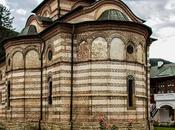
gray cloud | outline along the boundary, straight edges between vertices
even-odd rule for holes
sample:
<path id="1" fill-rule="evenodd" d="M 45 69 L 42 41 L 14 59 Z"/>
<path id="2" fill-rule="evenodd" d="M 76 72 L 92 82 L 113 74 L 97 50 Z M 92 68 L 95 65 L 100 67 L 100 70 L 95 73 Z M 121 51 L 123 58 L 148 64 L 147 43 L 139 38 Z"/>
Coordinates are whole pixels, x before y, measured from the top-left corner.
<path id="1" fill-rule="evenodd" d="M 145 20 L 146 20 L 146 25 L 150 26 L 153 30 L 153 37 L 155 37 L 159 39 L 158 41 L 154 43 L 151 47 L 150 56 L 153 57 L 159 57 L 167 59 L 175 62 L 174 51 L 175 46 L 173 43 L 175 39 L 175 0 L 123 0 L 131 9 L 137 16 Z M 43 0 L 2 0 L 2 3 L 6 4 L 11 10 L 12 11 L 12 15 L 15 17 L 14 22 L 14 27 L 19 31 L 23 28 L 27 19 L 31 13 L 31 11 Z M 24 11 L 20 13 L 19 14 L 19 9 Z M 26 13 L 23 12 L 27 11 L 26 12 Z"/>
<path id="2" fill-rule="evenodd" d="M 174 9 L 167 9 L 166 7 L 167 5 L 171 5 L 172 2 L 175 3 L 174 0 L 142 0 L 124 0 L 133 11 L 136 15 L 146 20 L 147 22 L 144 24 L 150 24 L 151 27 L 151 24 L 154 24 L 154 27 L 152 28 L 156 27 L 158 28 L 166 26 L 171 26 L 171 24 L 174 28 L 174 26 L 173 22 L 174 22 L 175 22 L 175 18 L 174 19 L 174 21 L 172 21 L 169 19 L 173 16 L 175 17 L 175 7 Z M 157 20 L 157 24 L 156 22 Z"/>
<path id="3" fill-rule="evenodd" d="M 21 31 L 21 30 L 25 25 L 25 23 L 27 19 L 31 13 L 32 9 L 33 9 L 38 5 L 38 1 L 36 0 L 14 0 L 16 1 L 12 0 L 6 0 L 7 7 L 8 6 L 11 10 L 12 16 L 16 17 L 14 19 L 13 25 L 15 29 L 16 28 L 17 31 Z"/>

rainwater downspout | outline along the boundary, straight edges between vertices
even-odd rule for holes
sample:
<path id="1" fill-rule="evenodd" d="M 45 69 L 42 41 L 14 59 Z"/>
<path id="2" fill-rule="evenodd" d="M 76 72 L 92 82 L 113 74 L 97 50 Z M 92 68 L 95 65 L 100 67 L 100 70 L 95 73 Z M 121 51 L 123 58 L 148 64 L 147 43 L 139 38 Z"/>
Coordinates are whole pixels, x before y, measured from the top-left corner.
<path id="1" fill-rule="evenodd" d="M 58 8 L 58 18 L 60 18 L 61 7 L 60 6 L 60 0 L 57 0 Z"/>
<path id="2" fill-rule="evenodd" d="M 74 34 L 75 28 L 73 24 L 72 29 L 72 31 L 71 36 L 72 34 L 71 39 L 71 87 L 70 85 L 71 89 L 70 92 L 71 90 L 70 104 L 70 130 L 73 130 L 73 81 L 74 77 L 73 73 L 74 69 Z"/>
<path id="3" fill-rule="evenodd" d="M 149 93 L 148 90 L 149 92 L 148 78 L 148 72 L 149 68 L 147 67 L 149 67 L 148 62 L 148 53 L 147 55 L 148 51 L 148 47 L 150 46 L 146 45 L 146 49 L 145 58 L 146 62 L 145 60 L 146 64 L 146 92 L 147 100 L 146 107 L 147 113 L 147 117 L 148 129 L 151 130 L 150 126 L 149 113 Z M 149 42 L 150 42 L 151 41 L 146 41 Z M 149 44 L 151 43 L 147 43 Z"/>
<path id="4" fill-rule="evenodd" d="M 40 47 L 41 56 L 40 57 L 41 64 L 40 69 L 41 74 L 40 77 L 41 82 L 40 86 L 41 84 L 40 89 L 40 93 L 41 91 L 40 98 L 40 113 L 39 126 L 39 130 L 41 130 L 41 122 L 43 119 L 43 98 L 42 100 L 43 94 L 43 58 L 45 47 L 46 42 L 45 44 L 45 42 L 41 37 L 40 35 L 41 42 L 42 40 Z M 42 46 L 42 42 L 43 44 L 43 49 Z"/>

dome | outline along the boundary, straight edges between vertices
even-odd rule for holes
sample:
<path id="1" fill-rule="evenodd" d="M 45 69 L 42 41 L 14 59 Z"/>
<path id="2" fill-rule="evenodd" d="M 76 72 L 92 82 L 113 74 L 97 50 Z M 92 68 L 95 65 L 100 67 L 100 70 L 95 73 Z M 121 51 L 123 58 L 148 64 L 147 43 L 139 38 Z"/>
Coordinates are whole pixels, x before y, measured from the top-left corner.
<path id="1" fill-rule="evenodd" d="M 33 35 L 37 34 L 37 30 L 35 26 L 34 25 L 30 25 L 30 26 L 25 27 L 21 32 L 19 35 L 21 36 L 22 35 Z"/>
<path id="2" fill-rule="evenodd" d="M 125 21 L 129 21 L 128 17 L 120 11 L 119 10 L 111 9 L 109 10 L 107 10 L 102 13 L 98 20 L 110 20 Z"/>

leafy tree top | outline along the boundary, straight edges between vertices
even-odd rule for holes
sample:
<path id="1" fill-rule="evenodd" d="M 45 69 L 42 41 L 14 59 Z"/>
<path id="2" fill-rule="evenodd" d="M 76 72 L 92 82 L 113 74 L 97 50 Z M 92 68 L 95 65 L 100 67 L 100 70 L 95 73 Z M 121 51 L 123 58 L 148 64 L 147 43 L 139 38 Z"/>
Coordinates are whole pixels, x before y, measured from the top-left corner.
<path id="1" fill-rule="evenodd" d="M 11 14 L 10 9 L 8 9 L 4 6 L 0 4 L 0 26 L 10 29 L 13 29 L 12 25 L 14 17 L 11 17 Z"/>

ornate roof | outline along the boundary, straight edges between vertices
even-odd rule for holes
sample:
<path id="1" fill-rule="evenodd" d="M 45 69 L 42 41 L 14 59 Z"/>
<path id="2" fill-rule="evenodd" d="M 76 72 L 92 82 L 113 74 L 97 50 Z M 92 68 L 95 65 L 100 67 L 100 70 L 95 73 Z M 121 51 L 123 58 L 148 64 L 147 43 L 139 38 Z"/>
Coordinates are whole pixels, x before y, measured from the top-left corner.
<path id="1" fill-rule="evenodd" d="M 111 9 L 109 10 L 105 10 L 107 11 L 103 12 L 99 19 L 100 20 L 110 20 L 125 21 L 129 21 L 128 17 L 120 11 L 119 10 Z"/>
<path id="2" fill-rule="evenodd" d="M 24 35 L 33 35 L 37 34 L 37 30 L 35 26 L 34 25 L 30 25 L 30 26 L 25 27 L 21 32 L 19 35 L 21 36 Z"/>

